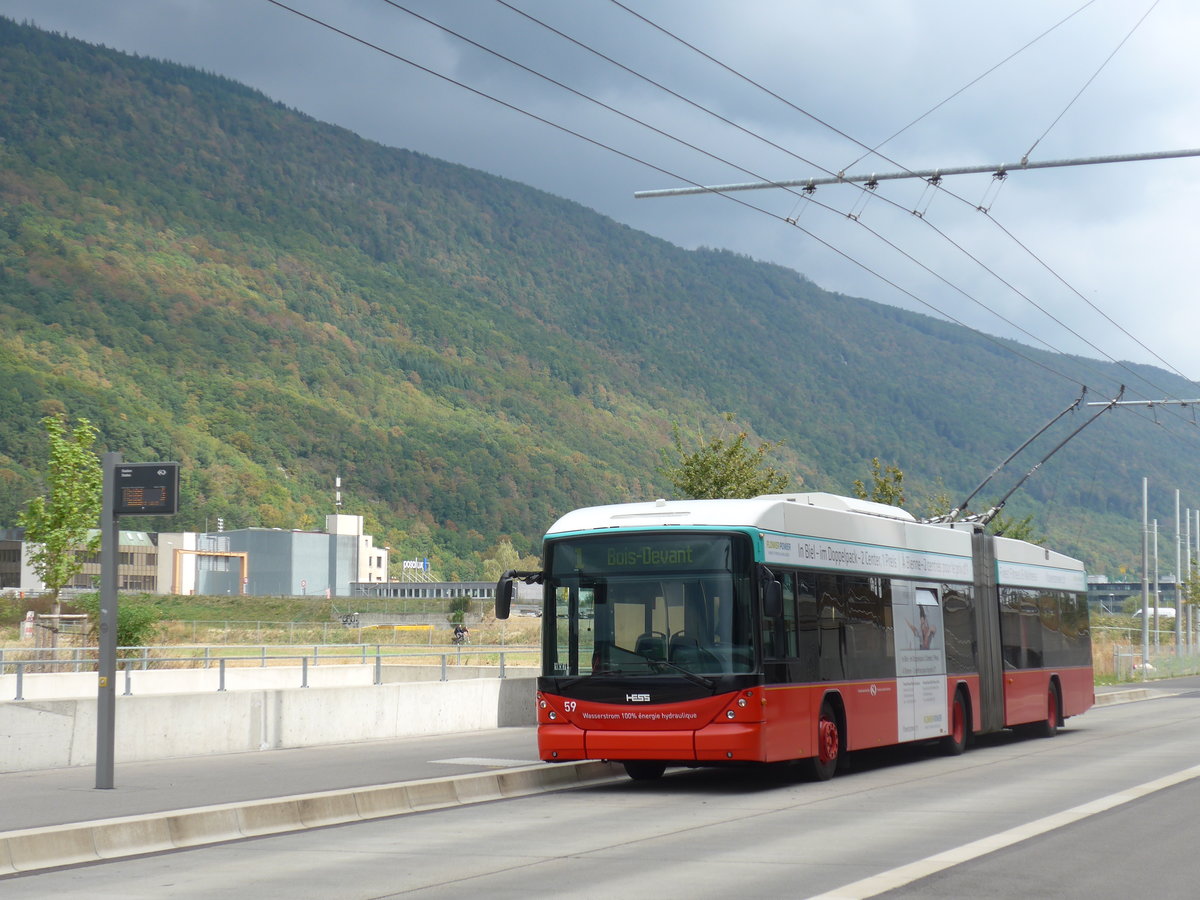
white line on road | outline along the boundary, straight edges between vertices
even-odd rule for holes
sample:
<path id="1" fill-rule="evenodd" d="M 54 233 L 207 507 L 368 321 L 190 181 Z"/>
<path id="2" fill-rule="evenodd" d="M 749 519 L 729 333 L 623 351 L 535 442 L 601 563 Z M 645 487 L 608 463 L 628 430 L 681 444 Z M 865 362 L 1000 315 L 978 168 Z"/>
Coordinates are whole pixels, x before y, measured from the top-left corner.
<path id="1" fill-rule="evenodd" d="M 1034 821 L 913 862 L 809 898 L 809 900 L 862 900 L 903 886 L 924 877 L 1108 810 L 1200 776 L 1200 766 L 1195 766 L 1171 775 L 1145 783 Z"/>

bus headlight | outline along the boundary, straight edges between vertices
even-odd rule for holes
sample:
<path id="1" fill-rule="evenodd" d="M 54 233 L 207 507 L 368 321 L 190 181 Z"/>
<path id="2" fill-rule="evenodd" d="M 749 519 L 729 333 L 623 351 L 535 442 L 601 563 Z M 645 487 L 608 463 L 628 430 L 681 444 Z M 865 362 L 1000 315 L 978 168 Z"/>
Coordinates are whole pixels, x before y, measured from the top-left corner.
<path id="1" fill-rule="evenodd" d="M 727 719 L 734 719 L 736 714 L 734 710 L 730 709 L 731 710 L 727 710 L 726 715 Z"/>

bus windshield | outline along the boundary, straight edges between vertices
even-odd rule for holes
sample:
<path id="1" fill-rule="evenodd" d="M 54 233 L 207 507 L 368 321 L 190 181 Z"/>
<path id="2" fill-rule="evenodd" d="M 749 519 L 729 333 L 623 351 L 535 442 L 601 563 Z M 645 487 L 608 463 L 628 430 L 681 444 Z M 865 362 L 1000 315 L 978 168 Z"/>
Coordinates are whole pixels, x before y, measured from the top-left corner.
<path id="1" fill-rule="evenodd" d="M 544 674 L 549 676 L 690 674 L 703 676 L 753 672 L 754 668 L 750 542 L 744 535 L 626 533 L 562 539 L 547 544 L 546 588 L 554 603 L 553 618 L 544 619 Z"/>

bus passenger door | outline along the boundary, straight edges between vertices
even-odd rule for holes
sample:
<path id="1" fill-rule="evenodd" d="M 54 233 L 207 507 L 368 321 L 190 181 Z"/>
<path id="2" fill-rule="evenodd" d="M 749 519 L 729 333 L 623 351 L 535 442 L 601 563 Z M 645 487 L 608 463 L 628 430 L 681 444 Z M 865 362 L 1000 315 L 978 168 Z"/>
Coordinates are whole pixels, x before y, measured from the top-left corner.
<path id="1" fill-rule="evenodd" d="M 946 735 L 948 731 L 945 650 L 942 613 L 937 589 L 933 587 L 916 587 L 910 592 L 906 589 L 895 589 L 893 596 L 894 639 L 896 644 L 898 741 L 922 740 Z"/>

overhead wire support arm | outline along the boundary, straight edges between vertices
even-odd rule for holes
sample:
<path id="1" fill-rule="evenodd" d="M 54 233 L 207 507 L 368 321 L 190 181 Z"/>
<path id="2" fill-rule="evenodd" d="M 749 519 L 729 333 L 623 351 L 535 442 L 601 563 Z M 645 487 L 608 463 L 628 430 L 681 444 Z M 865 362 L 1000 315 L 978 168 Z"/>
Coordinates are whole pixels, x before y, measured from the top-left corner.
<path id="1" fill-rule="evenodd" d="M 1066 437 L 1036 464 L 986 513 L 980 516 L 978 520 L 981 524 L 986 525 L 1002 510 L 1008 500 L 1039 468 L 1072 439 L 1102 415 L 1119 404 L 1125 391 L 1125 386 L 1121 385 L 1117 396 L 1111 401 L 1101 404 L 1089 404 L 1104 406 Z"/>
<path id="2" fill-rule="evenodd" d="M 1130 401 L 1090 402 L 1085 405 L 1090 406 L 1143 406 L 1150 407 L 1170 405 L 1184 406 L 1195 405 L 1200 405 L 1200 399 L 1192 399 L 1188 400 L 1176 399 L 1164 399 L 1160 400 L 1132 400 Z"/>
<path id="3" fill-rule="evenodd" d="M 1020 162 L 932 169 L 912 170 L 881 174 L 877 173 L 846 174 L 842 172 L 827 177 L 703 186 L 693 186 L 640 191 L 634 193 L 634 198 L 641 199 L 712 193 L 721 193 L 778 188 L 802 188 L 811 193 L 819 185 L 856 183 L 875 185 L 882 181 L 920 178 L 936 183 L 948 175 L 987 174 L 1005 177 L 1009 172 L 1130 162 L 1200 157 L 1200 148 L 1178 150 L 1042 161 L 1032 161 L 1024 157 Z"/>

